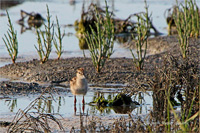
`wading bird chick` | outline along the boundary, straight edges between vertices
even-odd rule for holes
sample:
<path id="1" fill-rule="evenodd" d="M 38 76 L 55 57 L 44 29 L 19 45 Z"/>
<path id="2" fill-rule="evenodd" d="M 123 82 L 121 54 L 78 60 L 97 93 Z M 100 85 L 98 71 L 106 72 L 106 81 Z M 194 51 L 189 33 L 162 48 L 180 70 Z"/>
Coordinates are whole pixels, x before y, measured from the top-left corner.
<path id="1" fill-rule="evenodd" d="M 76 95 L 83 95 L 83 98 L 82 103 L 85 104 L 84 97 L 84 96 L 87 92 L 88 88 L 87 78 L 86 80 L 84 73 L 84 69 L 83 68 L 79 68 L 78 70 L 77 68 L 76 77 L 72 78 L 70 82 L 70 88 L 71 92 L 74 96 L 74 104 L 76 104 Z"/>

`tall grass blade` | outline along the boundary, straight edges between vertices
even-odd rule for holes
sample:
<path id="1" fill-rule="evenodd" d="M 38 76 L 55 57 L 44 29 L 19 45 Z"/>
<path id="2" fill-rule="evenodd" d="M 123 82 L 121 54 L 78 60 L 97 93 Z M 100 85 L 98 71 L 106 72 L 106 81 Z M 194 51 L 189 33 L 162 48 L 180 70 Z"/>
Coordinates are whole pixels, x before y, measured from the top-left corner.
<path id="1" fill-rule="evenodd" d="M 85 35 L 86 37 L 86 41 L 88 45 L 93 64 L 97 72 L 100 72 L 104 65 L 107 59 L 109 59 L 112 54 L 113 54 L 114 40 L 114 26 L 111 20 L 111 16 L 108 11 L 107 1 L 105 0 L 106 8 L 106 12 L 105 17 L 100 15 L 100 14 L 96 8 L 96 20 L 95 25 L 96 29 L 92 28 L 92 26 L 90 26 L 91 34 L 87 31 Z"/>
<path id="2" fill-rule="evenodd" d="M 40 58 L 41 64 L 45 63 L 48 59 L 52 49 L 52 44 L 54 35 L 54 31 L 53 22 L 51 25 L 51 18 L 50 20 L 51 16 L 50 15 L 48 5 L 47 8 L 47 23 L 48 21 L 47 25 L 43 25 L 45 26 L 45 33 L 44 33 L 40 30 L 37 29 L 36 31 L 37 35 L 37 39 L 38 47 L 35 46 L 35 47 Z"/>
<path id="3" fill-rule="evenodd" d="M 6 11 L 8 18 L 8 26 L 9 28 L 7 32 L 7 36 L 5 33 L 4 36 L 6 38 L 2 38 L 6 47 L 10 57 L 13 63 L 15 63 L 16 59 L 17 59 L 18 51 L 18 45 L 17 36 L 17 32 L 15 31 L 13 26 L 8 12 Z"/>

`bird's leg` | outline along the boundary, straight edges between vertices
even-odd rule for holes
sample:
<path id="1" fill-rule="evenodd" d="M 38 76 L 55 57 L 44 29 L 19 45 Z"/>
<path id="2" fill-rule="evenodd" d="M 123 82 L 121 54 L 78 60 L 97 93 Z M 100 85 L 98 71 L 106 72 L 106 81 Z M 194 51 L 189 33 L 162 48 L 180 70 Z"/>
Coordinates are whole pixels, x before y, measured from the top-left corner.
<path id="1" fill-rule="evenodd" d="M 74 114 L 76 117 L 76 110 L 77 112 L 76 104 L 74 104 Z"/>
<path id="2" fill-rule="evenodd" d="M 83 104 L 82 107 L 83 114 L 84 114 L 85 106 L 85 104 Z"/>
<path id="3" fill-rule="evenodd" d="M 84 95 L 83 97 L 82 104 L 82 109 L 84 115 L 85 106 L 85 104 Z"/>
<path id="4" fill-rule="evenodd" d="M 84 105 L 85 104 L 84 95 L 83 97 L 82 104 Z"/>
<path id="5" fill-rule="evenodd" d="M 76 115 L 76 110 L 77 112 L 76 105 L 76 96 L 74 96 L 74 115 Z"/>
<path id="6" fill-rule="evenodd" d="M 74 105 L 76 105 L 76 96 L 74 96 Z"/>

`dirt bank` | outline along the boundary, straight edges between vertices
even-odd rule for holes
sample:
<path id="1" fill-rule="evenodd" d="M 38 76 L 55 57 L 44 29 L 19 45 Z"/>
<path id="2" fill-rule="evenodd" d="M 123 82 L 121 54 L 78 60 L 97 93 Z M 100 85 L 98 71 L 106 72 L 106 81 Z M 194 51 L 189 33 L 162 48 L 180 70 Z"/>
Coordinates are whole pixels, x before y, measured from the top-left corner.
<path id="1" fill-rule="evenodd" d="M 121 84 L 133 84 L 141 79 L 145 82 L 147 76 L 150 77 L 154 75 L 154 71 L 155 67 L 162 67 L 162 63 L 166 57 L 170 54 L 176 57 L 181 57 L 177 39 L 175 36 L 167 36 L 163 37 L 157 37 L 153 39 L 151 38 L 148 43 L 149 43 L 149 49 L 152 51 L 160 51 L 160 53 L 158 54 L 151 55 L 146 58 L 145 63 L 144 70 L 141 72 L 137 71 L 133 64 L 132 59 L 128 58 L 112 58 L 107 61 L 101 73 L 97 73 L 94 68 L 92 62 L 92 58 L 69 58 L 58 60 L 50 60 L 42 65 L 38 60 L 33 60 L 25 62 L 19 62 L 15 64 L 10 64 L 0 68 L 0 75 L 5 76 L 8 78 L 22 79 L 31 82 L 60 83 L 65 81 L 67 85 L 70 79 L 75 76 L 76 69 L 80 67 L 84 68 L 86 72 L 86 76 L 90 84 L 104 84 L 108 83 Z M 190 39 L 190 47 L 189 49 L 190 53 L 189 58 L 193 58 L 197 60 L 199 59 L 200 47 L 200 39 Z"/>

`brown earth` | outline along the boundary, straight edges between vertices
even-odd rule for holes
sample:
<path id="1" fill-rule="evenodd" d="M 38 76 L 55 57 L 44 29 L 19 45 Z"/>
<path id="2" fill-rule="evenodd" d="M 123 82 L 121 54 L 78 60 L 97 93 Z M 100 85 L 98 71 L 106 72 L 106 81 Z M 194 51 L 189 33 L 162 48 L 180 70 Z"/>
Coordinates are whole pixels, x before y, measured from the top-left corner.
<path id="1" fill-rule="evenodd" d="M 10 64 L 0 68 L 0 75 L 7 78 L 12 79 L 24 80 L 24 81 L 40 83 L 65 83 L 68 87 L 69 80 L 75 76 L 76 70 L 77 68 L 82 67 L 86 70 L 86 76 L 88 80 L 89 84 L 123 84 L 128 85 L 135 84 L 138 82 L 143 83 L 147 83 L 149 78 L 153 76 L 156 67 L 162 68 L 164 60 L 171 55 L 175 57 L 182 58 L 179 48 L 178 41 L 176 36 L 163 36 L 149 39 L 148 44 L 148 52 L 149 56 L 146 58 L 144 68 L 141 72 L 136 69 L 131 58 L 111 58 L 106 62 L 104 67 L 101 72 L 102 73 L 97 73 L 94 68 L 92 62 L 92 58 L 85 58 L 81 57 L 75 58 L 69 58 L 57 60 L 50 59 L 49 61 L 43 64 L 40 64 L 39 60 L 34 60 L 23 62 L 19 62 L 15 64 Z M 199 60 L 200 50 L 200 39 L 190 39 L 189 56 L 187 57 L 193 60 Z M 1 88 L 5 87 L 5 83 L 0 83 Z M 158 53 L 150 55 L 152 51 Z"/>

